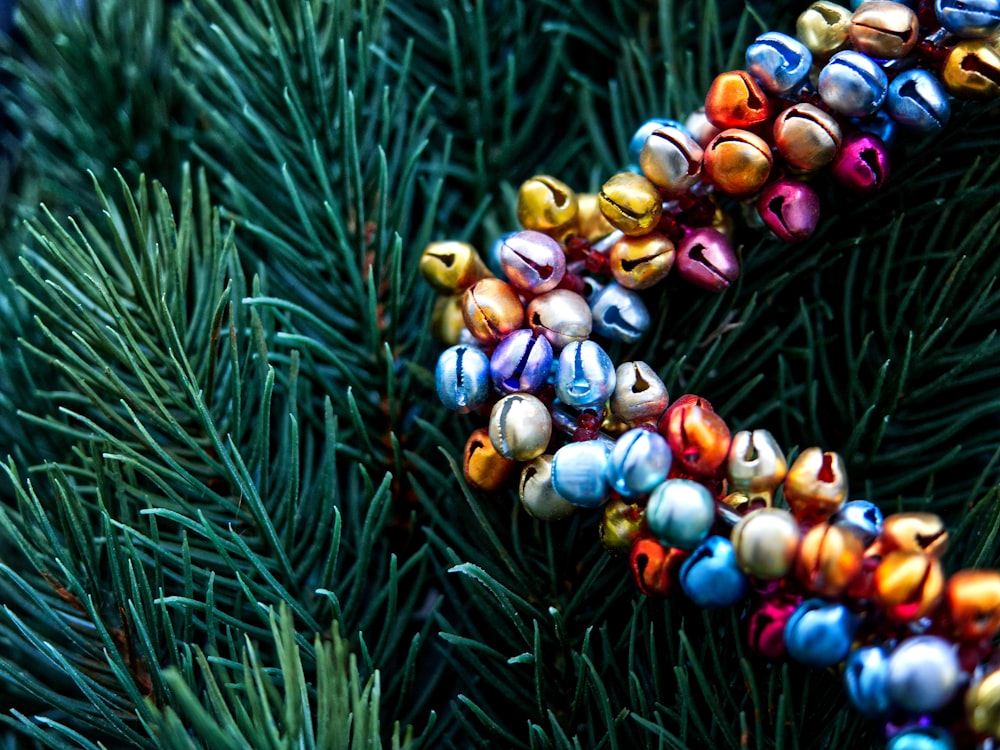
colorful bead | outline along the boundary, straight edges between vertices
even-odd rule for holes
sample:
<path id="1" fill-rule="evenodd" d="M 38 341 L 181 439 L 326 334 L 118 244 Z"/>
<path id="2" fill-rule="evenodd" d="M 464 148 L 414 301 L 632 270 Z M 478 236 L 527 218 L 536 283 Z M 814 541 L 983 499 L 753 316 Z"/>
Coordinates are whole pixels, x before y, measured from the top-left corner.
<path id="1" fill-rule="evenodd" d="M 958 660 L 954 646 L 942 638 L 924 635 L 906 639 L 891 652 L 887 672 L 887 684 L 889 695 L 893 703 L 905 710 L 917 714 L 932 712 L 942 707 L 950 701 L 959 687 L 961 676 Z"/>
<path id="2" fill-rule="evenodd" d="M 702 484 L 687 479 L 670 479 L 661 483 L 652 493 L 646 507 L 645 518 L 650 531 L 665 545 L 685 549 L 693 549 L 705 539 L 715 521 L 715 505 L 713 497 Z"/>
<path id="3" fill-rule="evenodd" d="M 668 406 L 669 398 L 666 387 L 658 376 L 647 363 L 640 361 L 622 363 L 616 370 L 616 382 L 615 389 L 611 396 L 609 405 L 612 413 L 630 427 L 656 422 Z"/>
<path id="4" fill-rule="evenodd" d="M 788 511 L 777 508 L 765 508 L 751 512 L 740 520 L 732 529 L 731 539 L 739 565 L 747 574 L 763 580 L 777 580 L 786 576 L 792 570 L 801 536 L 801 532 L 794 518 Z"/>
<path id="5" fill-rule="evenodd" d="M 598 197 L 600 208 L 608 222 L 628 236 L 638 236 L 649 232 L 658 224 L 662 210 L 662 202 L 654 184 L 642 175 L 627 172 L 615 174 L 603 184 Z"/>
<path id="6" fill-rule="evenodd" d="M 739 275 L 740 269 L 739 260 L 729 241 L 723 233 L 711 227 L 701 227 L 687 232 L 679 245 L 675 264 L 679 275 L 691 284 L 712 292 L 723 292 Z"/>
<path id="7" fill-rule="evenodd" d="M 806 79 L 812 64 L 812 54 L 802 42 L 790 36 L 777 32 L 768 32 L 757 37 L 747 50 L 745 55 L 747 70 L 760 84 L 765 90 L 773 94 L 783 94 L 792 90 Z"/>
<path id="8" fill-rule="evenodd" d="M 671 453 L 665 439 L 658 434 L 641 428 L 635 428 L 625 433 L 618 438 L 611 452 L 607 466 L 607 481 L 613 490 L 626 497 L 631 497 L 650 493 L 668 477 L 672 461 Z"/>
<path id="9" fill-rule="evenodd" d="M 530 462 L 522 469 L 518 488 L 521 505 L 529 515 L 539 520 L 548 522 L 562 519 L 572 514 L 578 508 L 557 493 L 551 481 L 553 455 L 543 454 Z"/>
<path id="10" fill-rule="evenodd" d="M 597 507 L 607 500 L 609 489 L 605 478 L 607 473 L 609 460 L 609 447 L 605 441 L 600 439 L 569 443 L 555 451 L 552 463 L 552 485 L 558 494 L 572 504 L 584 507 Z"/>
<path id="11" fill-rule="evenodd" d="M 487 428 L 477 428 L 468 438 L 463 453 L 463 476 L 471 487 L 488 492 L 493 492 L 502 488 L 517 468 L 518 463 L 500 455 L 492 445 Z"/>
<path id="12" fill-rule="evenodd" d="M 580 294 L 564 289 L 556 289 L 535 297 L 528 305 L 525 315 L 526 321 L 533 333 L 544 337 L 548 341 L 554 352 L 559 352 L 570 342 L 581 342 L 588 339 L 592 331 L 592 312 L 587 302 Z"/>
<path id="13" fill-rule="evenodd" d="M 557 362 L 555 377 L 555 388 L 557 397 L 566 405 L 581 409 L 602 407 L 615 388 L 615 367 L 610 357 L 597 343 L 589 340 L 581 342 L 571 342 L 561 352 Z"/>
<path id="14" fill-rule="evenodd" d="M 857 619 L 844 605 L 825 601 L 821 599 L 809 599 L 801 603 L 787 621 L 784 634 L 785 645 L 789 655 L 797 661 L 808 665 L 820 667 L 832 666 L 843 660 L 848 654 L 857 626 Z"/>
<path id="15" fill-rule="evenodd" d="M 485 404 L 490 395 L 490 360 L 479 348 L 457 345 L 445 350 L 439 357 L 435 371 L 436 388 L 439 399 L 448 409 L 461 413 L 468 413 Z"/>
<path id="16" fill-rule="evenodd" d="M 509 235 L 502 244 L 500 259 L 505 275 L 511 284 L 521 290 L 533 294 L 540 294 L 554 289 L 561 282 L 566 269 L 565 253 L 559 243 L 547 235 L 540 232 L 527 230 Z"/>
<path id="17" fill-rule="evenodd" d="M 576 196 L 572 189 L 560 180 L 547 175 L 538 175 L 524 182 L 519 188 L 517 202 L 517 218 L 522 227 L 528 230 L 536 230 L 558 236 L 574 225 L 578 209 Z"/>
<path id="18" fill-rule="evenodd" d="M 686 595 L 699 607 L 710 608 L 730 606 L 738 603 L 746 597 L 748 589 L 748 582 L 746 576 L 739 568 L 731 542 L 724 537 L 714 535 L 709 537 L 693 550 L 680 568 L 679 581 Z"/>
<path id="19" fill-rule="evenodd" d="M 855 708 L 871 718 L 882 718 L 888 716 L 893 708 L 888 689 L 888 656 L 881 646 L 863 646 L 852 651 L 846 659 L 844 671 L 845 688 L 849 699 Z"/>
<path id="20" fill-rule="evenodd" d="M 517 461 L 527 461 L 542 455 L 548 446 L 552 428 L 551 416 L 545 404 L 537 398 L 529 394 L 511 394 L 499 400 L 493 407 L 489 422 L 489 438 L 496 451 L 505 458 Z"/>
<path id="21" fill-rule="evenodd" d="M 536 335 L 531 329 L 520 329 L 506 336 L 495 349 L 489 361 L 489 371 L 493 382 L 502 393 L 533 392 L 539 389 L 546 381 L 550 373 L 553 357 L 551 346 L 546 338 Z"/>

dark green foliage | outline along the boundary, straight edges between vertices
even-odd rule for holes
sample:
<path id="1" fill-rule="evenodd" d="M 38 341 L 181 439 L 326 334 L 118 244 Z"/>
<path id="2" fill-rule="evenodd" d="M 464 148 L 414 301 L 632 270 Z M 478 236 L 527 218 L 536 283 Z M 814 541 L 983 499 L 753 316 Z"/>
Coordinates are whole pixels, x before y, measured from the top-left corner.
<path id="1" fill-rule="evenodd" d="M 764 28 L 790 29 L 800 3 L 557 0 L 377 1 L 190 0 L 173 4 L 107 0 L 82 13 L 40 0 L 28 0 L 22 9 L 10 113 L 24 134 L 23 155 L 5 204 L 3 266 L 16 282 L 0 296 L 8 345 L 0 351 L 0 419 L 8 479 L 0 512 L 0 693 L 7 707 L 0 747 L 232 747 L 791 748 L 879 746 L 878 729 L 847 709 L 837 675 L 762 661 L 745 646 L 746 610 L 701 613 L 679 596 L 660 602 L 636 595 L 625 564 L 600 550 L 592 512 L 549 526 L 529 519 L 510 491 L 484 497 L 465 488 L 458 460 L 473 419 L 444 414 L 435 402 L 432 370 L 438 346 L 426 333 L 432 298 L 415 268 L 426 242 L 450 236 L 484 243 L 514 226 L 512 200 L 519 180 L 544 170 L 588 190 L 626 164 L 628 135 L 647 116 L 682 116 L 697 104 L 715 73 L 738 66 L 746 42 Z M 614 359 L 641 358 L 658 368 L 674 396 L 693 390 L 708 398 L 734 429 L 766 426 L 791 452 L 814 443 L 845 454 L 855 497 L 869 497 L 888 509 L 934 509 L 954 531 L 948 566 L 998 565 L 1000 394 L 997 106 L 975 102 L 961 107 L 942 136 L 898 144 L 890 186 L 870 199 L 843 195 L 821 178 L 825 223 L 810 241 L 789 247 L 761 235 L 745 207 L 731 203 L 745 274 L 731 290 L 713 297 L 672 280 L 646 296 L 656 323 L 644 342 L 612 349 Z"/>

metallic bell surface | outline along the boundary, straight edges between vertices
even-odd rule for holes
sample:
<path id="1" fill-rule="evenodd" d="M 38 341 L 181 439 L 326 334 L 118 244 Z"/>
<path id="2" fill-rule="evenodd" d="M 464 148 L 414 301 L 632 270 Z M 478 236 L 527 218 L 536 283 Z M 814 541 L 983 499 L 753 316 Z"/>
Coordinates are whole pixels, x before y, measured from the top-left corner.
<path id="1" fill-rule="evenodd" d="M 672 455 L 665 439 L 657 433 L 641 428 L 633 428 L 619 437 L 611 451 L 607 467 L 607 480 L 612 489 L 626 498 L 650 493 L 668 477 L 672 461 Z"/>
<path id="2" fill-rule="evenodd" d="M 706 115 L 704 107 L 697 107 L 686 119 L 684 125 L 687 130 L 702 148 L 706 147 L 711 141 L 721 130 L 709 121 Z"/>
<path id="3" fill-rule="evenodd" d="M 641 236 L 634 237 L 626 236 L 620 238 L 612 245 L 609 256 L 609 265 L 612 276 L 623 287 L 634 290 L 646 289 L 655 285 L 664 279 L 673 267 L 676 253 L 674 244 L 664 233 L 652 231 Z"/>
<path id="4" fill-rule="evenodd" d="M 786 623 L 798 606 L 796 604 L 780 599 L 766 600 L 755 610 L 751 613 L 747 628 L 749 645 L 754 651 L 768 659 L 774 660 L 782 658 L 787 654 L 784 637 Z"/>
<path id="5" fill-rule="evenodd" d="M 678 578 L 685 593 L 697 606 L 704 608 L 715 608 L 729 606 L 740 603 L 746 598 L 749 586 L 746 576 L 738 566 L 730 539 L 715 535 L 708 537 L 694 549 L 681 566 Z"/>
<path id="6" fill-rule="evenodd" d="M 884 104 L 883 108 L 871 115 L 861 118 L 854 118 L 850 121 L 859 131 L 877 136 L 887 149 L 891 149 L 901 128 L 892 118 L 887 111 Z"/>
<path id="7" fill-rule="evenodd" d="M 519 188 L 517 200 L 517 218 L 522 227 L 559 236 L 574 225 L 578 209 L 577 199 L 573 190 L 562 181 L 547 175 L 537 175 L 525 181 Z"/>
<path id="8" fill-rule="evenodd" d="M 787 510 L 776 508 L 766 508 L 750 512 L 732 528 L 731 539 L 741 569 L 749 575 L 764 580 L 777 580 L 786 576 L 793 568 L 801 536 L 801 532 L 795 519 Z"/>
<path id="9" fill-rule="evenodd" d="M 526 230 L 506 236 L 501 248 L 501 262 L 505 275 L 511 284 L 520 290 L 533 294 L 539 294 L 553 290 L 562 280 L 566 270 L 566 260 L 565 253 L 560 243 L 549 236 L 537 231 Z"/>
<path id="10" fill-rule="evenodd" d="M 552 348 L 547 339 L 536 334 L 531 329 L 520 329 L 505 336 L 495 349 L 489 361 L 490 376 L 497 389 L 503 393 L 527 392 L 532 393 L 538 390 L 547 380 L 550 374 L 553 358 Z"/>
<path id="11" fill-rule="evenodd" d="M 751 431 L 745 430 L 735 433 L 732 437 L 726 463 L 726 476 L 731 490 L 742 491 L 750 495 L 767 494 L 769 497 L 785 478 L 788 468 L 786 457 L 772 434 L 763 428 Z"/>
<path id="12" fill-rule="evenodd" d="M 599 526 L 599 535 L 602 545 L 608 553 L 614 556 L 620 556 L 628 554 L 632 546 L 644 531 L 644 510 L 638 504 L 632 504 L 620 499 L 612 499 L 604 506 L 601 524 Z"/>
<path id="13" fill-rule="evenodd" d="M 704 408 L 697 402 L 687 403 L 678 400 L 664 415 L 657 427 L 667 440 L 676 461 L 683 470 L 695 475 L 710 477 L 720 474 L 727 460 L 731 441 L 730 431 L 724 420 L 710 409 Z"/>
<path id="14" fill-rule="evenodd" d="M 796 24 L 796 36 L 812 53 L 817 62 L 823 62 L 846 46 L 849 41 L 849 27 L 852 14 L 848 8 L 838 4 L 822 0 L 811 5 L 798 17 Z"/>
<path id="15" fill-rule="evenodd" d="M 509 395 L 498 401 L 493 407 L 489 422 L 489 435 L 491 443 L 501 456 L 516 461 L 528 461 L 545 453 L 551 436 L 552 426 L 550 413 L 544 403 L 533 395 L 517 393 Z"/>
<path id="16" fill-rule="evenodd" d="M 616 283 L 609 283 L 593 295 L 590 301 L 593 323 L 593 331 L 604 337 L 626 343 L 635 343 L 643 336 L 650 326 L 650 315 L 646 306 L 637 292 L 627 289 Z"/>
<path id="17" fill-rule="evenodd" d="M 637 587 L 641 593 L 647 596 L 666 597 L 673 587 L 677 571 L 687 555 L 685 551 L 665 546 L 653 538 L 641 536 L 632 546 L 629 556 L 630 567 Z"/>
<path id="18" fill-rule="evenodd" d="M 873 599 L 891 620 L 902 623 L 913 622 L 927 616 L 941 599 L 944 583 L 944 577 L 939 559 L 917 552 L 893 551 L 884 556 L 875 569 Z"/>
<path id="19" fill-rule="evenodd" d="M 438 396 L 444 406 L 449 409 L 461 413 L 468 413 L 484 405 L 490 397 L 489 360 L 482 350 L 474 347 L 455 345 L 443 351 L 439 357 L 435 372 L 435 379 Z"/>
<path id="20" fill-rule="evenodd" d="M 772 168 L 772 157 L 770 147 L 762 138 L 746 130 L 731 128 L 719 133 L 705 149 L 703 168 L 706 177 L 715 187 L 723 192 L 734 195 L 746 195 L 757 192 L 766 182 Z"/>
<path id="21" fill-rule="evenodd" d="M 842 604 L 829 602 L 819 599 L 806 599 L 790 616 L 785 626 L 784 639 L 789 656 L 801 663 L 817 667 L 833 666 L 847 657 L 858 625 L 857 617 Z"/>
<path id="22" fill-rule="evenodd" d="M 982 99 L 1000 97 L 1000 53 L 991 44 L 990 40 L 972 39 L 958 43 L 948 54 L 941 75 L 946 90 L 952 95 L 963 98 Z"/>
<path id="23" fill-rule="evenodd" d="M 662 200 L 654 184 L 644 176 L 629 172 L 621 172 L 614 175 L 604 183 L 598 196 L 600 208 L 606 219 L 617 229 L 629 236 L 640 236 L 653 230 L 659 221 L 662 213 Z"/>
<path id="24" fill-rule="evenodd" d="M 511 285 L 498 279 L 489 278 L 478 281 L 463 294 L 463 316 L 466 327 L 477 340 L 487 345 L 495 345 L 506 335 L 522 327 L 524 319 L 524 311 L 522 303 Z"/>
<path id="25" fill-rule="evenodd" d="M 740 275 L 739 259 L 728 238 L 721 232 L 711 227 L 700 227 L 687 232 L 679 244 L 675 264 L 678 273 L 685 281 L 708 291 L 717 292 L 725 291 Z"/>
<path id="26" fill-rule="evenodd" d="M 890 653 L 888 668 L 888 691 L 893 703 L 905 710 L 917 714 L 929 713 L 938 710 L 948 703 L 957 691 L 962 680 L 962 676 L 955 647 L 947 641 L 936 636 L 922 635 L 905 639 Z"/>
<path id="27" fill-rule="evenodd" d="M 653 369 L 644 361 L 633 361 L 620 364 L 616 370 L 616 384 L 610 400 L 610 411 L 630 427 L 635 427 L 641 424 L 651 423 L 655 424 L 668 406 L 669 396 L 666 387 Z"/>
<path id="28" fill-rule="evenodd" d="M 701 176 L 701 167 L 703 155 L 703 148 L 686 130 L 679 127 L 664 127 L 655 130 L 649 135 L 640 153 L 638 162 L 645 176 L 660 189 L 670 193 L 678 193 L 687 190 L 697 183 Z"/>
<path id="29" fill-rule="evenodd" d="M 789 243 L 802 241 L 812 235 L 818 223 L 820 215 L 820 204 L 819 197 L 813 189 L 803 182 L 791 179 L 781 179 L 770 183 L 761 191 L 756 204 L 759 215 L 767 227 L 780 239 Z"/>
<path id="30" fill-rule="evenodd" d="M 870 0 L 861 4 L 853 13 L 849 29 L 849 34 L 853 48 L 864 55 L 878 59 L 895 59 L 903 57 L 912 51 L 919 40 L 919 25 L 916 13 L 912 9 L 901 3 L 888 0 Z"/>
<path id="31" fill-rule="evenodd" d="M 890 166 L 888 151 L 882 140 L 875 134 L 864 132 L 854 132 L 845 138 L 831 165 L 833 176 L 838 182 L 854 192 L 863 194 L 873 192 L 882 187 L 889 178 Z"/>
<path id="32" fill-rule="evenodd" d="M 668 479 L 660 484 L 651 494 L 646 507 L 645 515 L 647 526 L 656 538 L 665 545 L 682 549 L 694 549 L 707 537 L 715 519 L 715 503 L 711 493 L 700 483 L 685 479 Z"/>
<path id="33" fill-rule="evenodd" d="M 892 737 L 886 744 L 886 750 L 956 750 L 955 742 L 951 734 L 945 729 L 939 726 L 918 724 L 918 725 L 906 727 Z"/>
<path id="34" fill-rule="evenodd" d="M 713 125 L 720 128 L 748 128 L 768 121 L 771 117 L 771 106 L 766 94 L 756 80 L 746 70 L 735 70 L 719 74 L 713 81 L 705 97 L 705 108 L 706 116 Z"/>
<path id="35" fill-rule="evenodd" d="M 661 128 L 668 127 L 682 128 L 685 127 L 675 120 L 664 118 L 652 118 L 643 123 L 635 132 L 632 136 L 629 142 L 628 153 L 630 163 L 637 164 L 641 163 L 640 156 L 648 138 L 653 132 Z"/>
<path id="36" fill-rule="evenodd" d="M 588 440 L 565 444 L 555 452 L 552 463 L 552 484 L 558 494 L 570 503 L 579 506 L 592 508 L 601 506 L 608 499 L 609 489 L 606 479 L 609 457 L 609 446 L 604 440 Z"/>
<path id="37" fill-rule="evenodd" d="M 812 63 L 812 53 L 803 43 L 793 37 L 777 32 L 767 32 L 757 37 L 753 43 L 747 48 L 745 56 L 747 70 L 765 90 L 773 94 L 785 94 L 800 85 L 808 76 Z"/>
<path id="38" fill-rule="evenodd" d="M 555 388 L 557 397 L 566 405 L 582 410 L 589 408 L 601 409 L 615 387 L 615 370 L 614 363 L 604 350 L 596 342 L 588 340 L 581 342 L 572 342 L 563 349 L 558 359 L 555 376 Z"/>
<path id="39" fill-rule="evenodd" d="M 820 108 L 808 103 L 797 103 L 782 111 L 776 119 L 773 128 L 773 133 L 776 146 L 783 159 L 798 170 L 810 172 L 820 169 L 831 162 L 839 149 L 842 138 L 842 131 L 835 118 Z"/>
<path id="40" fill-rule="evenodd" d="M 928 512 L 907 512 L 892 514 L 884 518 L 879 543 L 880 551 L 884 554 L 893 551 L 917 552 L 937 557 L 941 556 L 947 548 L 949 537 L 947 529 L 942 518 L 936 514 Z"/>
<path id="41" fill-rule="evenodd" d="M 578 194 L 578 210 L 575 234 L 591 242 L 595 242 L 616 231 L 600 210 L 599 198 L 596 193 Z"/>
<path id="42" fill-rule="evenodd" d="M 966 718 L 972 730 L 977 733 L 1000 738 L 1000 669 L 994 669 L 973 680 L 966 693 L 964 701 Z"/>
<path id="43" fill-rule="evenodd" d="M 481 279 L 493 276 L 475 249 L 467 243 L 455 241 L 443 241 L 429 244 L 421 256 L 419 263 L 420 272 L 429 285 L 442 294 L 453 294 L 460 293 Z"/>
<path id="44" fill-rule="evenodd" d="M 478 428 L 471 434 L 466 443 L 463 455 L 463 475 L 470 486 L 483 491 L 492 492 L 499 490 L 505 485 L 518 466 L 516 462 L 499 455 L 493 446 L 486 428 Z"/>
<path id="45" fill-rule="evenodd" d="M 846 691 L 851 704 L 858 710 L 870 718 L 877 719 L 887 717 L 892 712 L 893 706 L 888 690 L 888 653 L 880 646 L 873 645 L 859 647 L 851 652 L 846 659 L 844 670 L 844 679 Z"/>
<path id="46" fill-rule="evenodd" d="M 847 530 L 825 523 L 814 526 L 804 536 L 798 550 L 795 570 L 796 576 L 806 589 L 815 594 L 833 599 L 840 597 L 846 591 L 862 570 L 864 548 L 856 537 Z"/>
<path id="47" fill-rule="evenodd" d="M 533 298 L 526 310 L 526 322 L 534 333 L 546 338 L 555 353 L 560 352 L 569 342 L 587 340 L 591 334 L 593 322 L 591 309 L 584 298 L 575 292 L 564 289 L 556 289 Z"/>
<path id="48" fill-rule="evenodd" d="M 996 0 L 934 0 L 934 10 L 938 20 L 945 29 L 958 36 L 967 39 L 992 37 L 1000 28 L 1000 3 Z"/>
<path id="49" fill-rule="evenodd" d="M 555 491 L 551 479 L 551 470 L 553 455 L 543 454 L 525 465 L 521 471 L 519 485 L 519 498 L 523 508 L 533 517 L 542 521 L 553 521 L 568 517 L 578 508 L 564 499 Z"/>
<path id="50" fill-rule="evenodd" d="M 1000 630 L 1000 572 L 995 570 L 977 569 L 959 570 L 949 577 L 945 590 L 945 605 L 953 632 L 960 640 L 972 642 L 984 640 L 992 640 Z"/>
<path id="51" fill-rule="evenodd" d="M 825 104 L 838 113 L 851 117 L 861 117 L 875 112 L 884 102 L 888 89 L 888 80 L 884 71 L 870 57 L 851 50 L 845 50 L 834 55 L 819 73 L 818 90 Z"/>
<path id="52" fill-rule="evenodd" d="M 462 332 L 466 331 L 463 313 L 463 295 L 438 296 L 435 300 L 432 309 L 430 327 L 433 336 L 448 347 L 459 343 Z"/>
<path id="53" fill-rule="evenodd" d="M 910 130 L 921 133 L 932 133 L 940 130 L 950 119 L 951 110 L 948 96 L 938 78 L 924 69 L 911 69 L 898 75 L 890 85 L 885 105 L 885 109 L 895 122 Z"/>
<path id="54" fill-rule="evenodd" d="M 829 524 L 845 529 L 857 537 L 865 549 L 871 546 L 882 533 L 883 517 L 881 510 L 873 503 L 863 500 L 853 500 L 844 503 L 838 511 L 830 517 Z"/>
<path id="55" fill-rule="evenodd" d="M 791 465 L 783 485 L 785 499 L 796 518 L 802 523 L 813 524 L 825 520 L 840 508 L 848 492 L 846 469 L 842 458 L 835 452 L 825 452 L 816 446 L 803 450 Z"/>

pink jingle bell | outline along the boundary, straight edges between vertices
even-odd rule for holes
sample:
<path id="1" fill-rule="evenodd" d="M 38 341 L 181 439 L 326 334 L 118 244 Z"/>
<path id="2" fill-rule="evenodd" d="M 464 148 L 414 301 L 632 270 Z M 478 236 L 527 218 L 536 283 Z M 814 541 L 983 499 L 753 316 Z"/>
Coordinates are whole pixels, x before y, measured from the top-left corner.
<path id="1" fill-rule="evenodd" d="M 679 244 L 674 264 L 679 275 L 689 283 L 712 292 L 723 292 L 740 274 L 740 264 L 734 249 L 724 234 L 710 227 L 701 227 L 688 231 Z"/>
<path id="2" fill-rule="evenodd" d="M 871 133 L 857 132 L 846 137 L 832 163 L 833 175 L 838 182 L 855 192 L 866 193 L 876 191 L 889 179 L 890 164 L 887 148 L 879 137 Z"/>
<path id="3" fill-rule="evenodd" d="M 820 201 L 814 190 L 799 180 L 781 179 L 767 185 L 761 192 L 757 201 L 757 210 L 764 223 L 782 240 L 789 243 L 801 241 L 811 236 L 817 225 L 820 214 Z"/>

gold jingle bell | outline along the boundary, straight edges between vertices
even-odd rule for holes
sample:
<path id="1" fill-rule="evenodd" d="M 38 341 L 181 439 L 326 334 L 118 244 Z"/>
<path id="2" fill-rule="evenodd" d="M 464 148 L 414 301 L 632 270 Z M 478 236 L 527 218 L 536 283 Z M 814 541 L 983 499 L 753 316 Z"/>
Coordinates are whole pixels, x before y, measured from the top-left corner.
<path id="1" fill-rule="evenodd" d="M 772 167 L 772 159 L 770 147 L 762 138 L 746 130 L 731 128 L 719 133 L 706 147 L 703 168 L 708 179 L 721 191 L 734 195 L 746 195 L 756 192 L 766 183 Z"/>
<path id="2" fill-rule="evenodd" d="M 534 518 L 544 521 L 552 521 L 564 518 L 572 514 L 577 507 L 562 498 L 554 489 L 551 479 L 552 454 L 543 454 L 524 466 L 521 472 L 519 484 L 519 499 L 525 510 Z"/>
<path id="3" fill-rule="evenodd" d="M 620 499 L 613 499 L 604 506 L 603 515 L 599 529 L 599 534 L 601 542 L 606 551 L 615 556 L 622 556 L 629 553 L 633 544 L 639 537 L 643 529 L 643 511 L 638 505 L 628 503 Z"/>
<path id="4" fill-rule="evenodd" d="M 994 638 L 1000 630 L 1000 572 L 994 570 L 976 569 L 968 569 L 956 572 L 948 580 L 945 591 L 945 600 L 949 619 L 956 637 L 966 641 L 974 641 Z"/>
<path id="5" fill-rule="evenodd" d="M 578 194 L 578 210 L 576 224 L 576 234 L 590 242 L 594 242 L 607 236 L 613 232 L 614 228 L 601 211 L 598 193 L 593 193 Z"/>
<path id="6" fill-rule="evenodd" d="M 814 524 L 825 520 L 840 508 L 848 492 L 846 471 L 842 458 L 836 453 L 823 451 L 816 446 L 804 450 L 795 460 L 789 470 L 783 485 L 784 497 L 796 519 L 805 524 Z"/>
<path id="7" fill-rule="evenodd" d="M 465 329 L 465 325 L 463 309 L 463 295 L 438 296 L 435 300 L 432 308 L 430 329 L 434 337 L 449 347 L 458 344 L 462 333 Z"/>
<path id="8" fill-rule="evenodd" d="M 605 182 L 598 197 L 600 209 L 610 224 L 629 236 L 640 236 L 653 230 L 659 222 L 662 212 L 662 200 L 654 184 L 642 175 L 629 172 L 623 172 L 614 175 Z"/>
<path id="9" fill-rule="evenodd" d="M 818 107 L 806 102 L 793 105 L 782 111 L 776 119 L 773 128 L 773 133 L 776 146 L 781 155 L 789 164 L 802 172 L 812 172 L 822 168 L 831 162 L 839 150 L 842 138 L 842 131 L 835 118 Z"/>
<path id="10" fill-rule="evenodd" d="M 888 0 L 870 0 L 861 4 L 853 13 L 849 27 L 849 34 L 853 48 L 857 51 L 870 57 L 881 59 L 895 59 L 907 55 L 916 45 L 919 39 L 919 25 L 916 13 L 906 5 Z"/>
<path id="11" fill-rule="evenodd" d="M 885 612 L 890 619 L 899 622 L 911 622 L 926 616 L 934 607 L 942 596 L 944 579 L 939 559 L 916 552 L 894 551 L 885 556 L 877 566 L 874 576 L 874 600 Z"/>
<path id="12" fill-rule="evenodd" d="M 992 98 L 1000 95 L 1000 54 L 990 43 L 989 39 L 969 39 L 958 43 L 948 54 L 941 75 L 942 82 L 949 93 L 959 98 Z"/>
<path id="13" fill-rule="evenodd" d="M 847 590 L 861 571 L 865 552 L 860 540 L 852 533 L 842 528 L 824 523 L 814 526 L 803 538 L 797 554 L 796 575 L 806 588 L 816 594 L 829 598 L 837 598 Z"/>
<path id="14" fill-rule="evenodd" d="M 478 281 L 493 276 L 475 249 L 467 243 L 456 241 L 443 241 L 429 244 L 422 254 L 419 263 L 420 272 L 429 285 L 441 294 L 454 294 L 463 292 Z"/>
<path id="15" fill-rule="evenodd" d="M 964 701 L 965 705 L 966 718 L 971 729 L 978 734 L 1000 738 L 1000 668 L 994 670 L 973 681 L 966 692 Z"/>
<path id="16" fill-rule="evenodd" d="M 766 508 L 750 512 L 732 528 L 731 539 L 738 564 L 745 573 L 764 580 L 777 580 L 786 576 L 793 568 L 801 536 L 798 523 L 788 511 L 776 508 Z"/>
<path id="17" fill-rule="evenodd" d="M 672 269 L 676 254 L 674 243 L 665 235 L 655 230 L 641 236 L 634 237 L 626 236 L 621 238 L 612 245 L 609 256 L 609 266 L 614 279 L 623 287 L 634 290 L 646 289 L 660 282 Z"/>
<path id="18" fill-rule="evenodd" d="M 522 227 L 552 235 L 559 239 L 570 231 L 575 229 L 578 211 L 577 196 L 569 186 L 556 178 L 546 175 L 537 175 L 525 181 L 519 188 L 517 200 L 517 218 Z"/>
<path id="19" fill-rule="evenodd" d="M 536 397 L 525 393 L 514 393 L 499 400 L 493 407 L 489 421 L 489 435 L 492 445 L 501 456 L 516 461 L 527 461 L 542 455 L 548 446 L 552 430 L 551 415 L 543 402 Z"/>
<path id="20" fill-rule="evenodd" d="M 478 428 L 470 436 L 466 443 L 463 456 L 463 475 L 470 486 L 485 491 L 491 492 L 501 489 L 516 469 L 517 463 L 498 454 L 491 442 L 486 428 Z"/>
<path id="21" fill-rule="evenodd" d="M 798 18 L 796 24 L 796 36 L 811 52 L 816 63 L 824 63 L 827 59 L 847 45 L 849 38 L 849 30 L 852 14 L 849 9 L 836 3 L 821 0 L 809 6 Z"/>
<path id="22" fill-rule="evenodd" d="M 882 532 L 876 543 L 878 551 L 884 554 L 896 550 L 921 553 L 939 557 L 943 554 L 947 547 L 948 533 L 943 521 L 938 515 L 927 512 L 909 512 L 888 515 L 883 521 Z"/>

